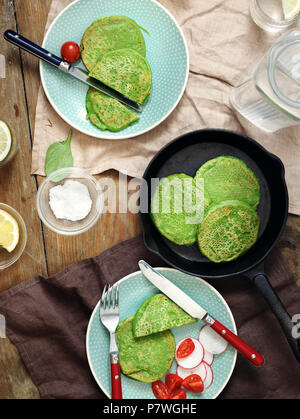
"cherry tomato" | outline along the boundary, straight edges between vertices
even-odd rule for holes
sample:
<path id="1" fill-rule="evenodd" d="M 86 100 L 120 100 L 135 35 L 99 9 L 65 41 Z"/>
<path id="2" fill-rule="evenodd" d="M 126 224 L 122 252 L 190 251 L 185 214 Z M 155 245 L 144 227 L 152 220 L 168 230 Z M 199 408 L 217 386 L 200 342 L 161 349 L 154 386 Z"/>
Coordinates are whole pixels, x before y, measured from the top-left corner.
<path id="1" fill-rule="evenodd" d="M 61 48 L 61 55 L 64 61 L 66 61 L 70 63 L 74 63 L 75 62 L 79 59 L 80 55 L 80 49 L 77 43 L 73 42 L 74 41 L 70 41 L 65 43 L 64 43 Z"/>
<path id="2" fill-rule="evenodd" d="M 171 374 L 171 373 L 167 375 L 165 379 L 165 383 L 170 393 L 179 388 L 183 380 L 183 379 L 176 374 Z"/>
<path id="3" fill-rule="evenodd" d="M 196 374 L 192 374 L 184 379 L 181 385 L 187 390 L 188 390 L 195 393 L 201 393 L 204 389 L 203 381 L 202 380 L 200 376 Z"/>
<path id="4" fill-rule="evenodd" d="M 185 399 L 187 398 L 186 393 L 183 389 L 178 388 L 178 389 L 175 390 L 175 391 L 171 393 L 170 398 L 171 399 Z"/>
<path id="5" fill-rule="evenodd" d="M 177 350 L 177 357 L 180 358 L 184 358 L 188 356 L 194 351 L 195 347 L 195 345 L 192 339 L 191 338 L 187 338 L 180 344 Z"/>
<path id="6" fill-rule="evenodd" d="M 152 390 L 154 394 L 157 399 L 169 399 L 170 397 L 170 393 L 166 385 L 161 381 L 156 381 L 152 383 Z"/>

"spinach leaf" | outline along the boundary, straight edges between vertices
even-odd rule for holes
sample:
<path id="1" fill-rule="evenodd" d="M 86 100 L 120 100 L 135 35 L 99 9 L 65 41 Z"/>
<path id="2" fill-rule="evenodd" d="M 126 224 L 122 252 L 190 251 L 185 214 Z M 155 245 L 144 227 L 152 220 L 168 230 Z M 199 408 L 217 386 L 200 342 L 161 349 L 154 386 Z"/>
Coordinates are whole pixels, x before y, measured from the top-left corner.
<path id="1" fill-rule="evenodd" d="M 46 154 L 45 165 L 45 172 L 48 177 L 52 172 L 53 172 L 59 169 L 69 167 L 73 167 L 73 157 L 71 149 L 72 130 L 70 130 L 69 134 L 66 140 L 61 142 L 56 142 L 49 146 Z"/>

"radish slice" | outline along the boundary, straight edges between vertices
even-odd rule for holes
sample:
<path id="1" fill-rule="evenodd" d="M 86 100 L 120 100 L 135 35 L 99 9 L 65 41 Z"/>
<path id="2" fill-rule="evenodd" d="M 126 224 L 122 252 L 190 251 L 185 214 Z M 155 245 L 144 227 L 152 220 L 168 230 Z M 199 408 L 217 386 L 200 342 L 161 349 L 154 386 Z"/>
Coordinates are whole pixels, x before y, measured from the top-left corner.
<path id="1" fill-rule="evenodd" d="M 200 331 L 199 340 L 205 349 L 215 355 L 223 353 L 226 349 L 228 345 L 228 342 L 215 332 L 210 326 L 206 325 Z"/>
<path id="2" fill-rule="evenodd" d="M 177 350 L 180 345 L 185 339 L 182 340 L 177 344 L 175 353 L 175 357 L 177 364 L 183 368 L 190 369 L 192 369 L 196 367 L 202 362 L 204 355 L 204 351 L 203 347 L 198 339 L 192 338 L 190 338 L 193 342 L 195 346 L 194 350 L 191 354 L 184 358 L 178 358 L 177 354 Z"/>
<path id="3" fill-rule="evenodd" d="M 204 363 L 199 364 L 196 368 L 190 369 L 183 368 L 180 366 L 177 367 L 177 375 L 183 379 L 193 374 L 196 374 L 200 376 L 203 382 L 205 381 L 207 372 L 206 368 Z"/>
<path id="4" fill-rule="evenodd" d="M 213 380 L 213 372 L 211 366 L 209 365 L 205 362 L 204 362 L 200 365 L 204 365 L 206 370 L 206 375 L 205 379 L 203 383 L 204 384 L 204 388 L 207 389 L 212 384 Z"/>
<path id="5" fill-rule="evenodd" d="M 214 359 L 214 355 L 212 353 L 205 349 L 204 354 L 203 362 L 204 362 L 209 365 L 211 365 L 212 364 Z"/>

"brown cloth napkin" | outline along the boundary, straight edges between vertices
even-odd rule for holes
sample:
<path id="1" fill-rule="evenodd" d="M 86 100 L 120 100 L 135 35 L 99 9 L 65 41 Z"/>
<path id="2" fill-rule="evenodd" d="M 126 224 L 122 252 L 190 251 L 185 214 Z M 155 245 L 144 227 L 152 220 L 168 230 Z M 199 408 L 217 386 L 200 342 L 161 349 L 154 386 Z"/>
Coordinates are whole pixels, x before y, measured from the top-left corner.
<path id="1" fill-rule="evenodd" d="M 128 274 L 138 270 L 137 260 L 144 259 L 154 266 L 166 266 L 159 258 L 147 251 L 140 236 L 133 239 L 123 242 L 105 251 L 97 257 L 81 261 L 70 266 L 60 273 L 50 278 L 36 277 L 4 292 L 0 296 L 0 313 L 5 316 L 7 325 L 7 335 L 17 347 L 28 371 L 39 390 L 42 398 L 96 399 L 105 398 L 93 378 L 88 365 L 85 347 L 85 339 L 88 322 L 92 311 L 99 299 L 105 283 L 113 283 Z M 211 281 L 212 285 L 224 296 L 234 315 L 240 337 L 244 339 L 265 357 L 265 364 L 261 367 L 256 367 L 239 354 L 233 375 L 220 397 L 228 399 L 237 398 L 300 398 L 300 366 L 295 359 L 276 320 L 260 294 L 246 278 L 234 278 Z M 291 314 L 300 313 L 300 292 L 278 249 L 275 249 L 268 259 L 266 269 L 272 283 L 284 303 Z"/>
<path id="2" fill-rule="evenodd" d="M 229 94 L 232 88 L 247 80 L 264 54 L 278 38 L 280 34 L 270 35 L 257 27 L 252 20 L 249 13 L 249 0 L 212 0 L 208 1 L 190 0 L 160 0 L 159 2 L 172 13 L 183 30 L 190 53 L 190 68 L 189 79 L 184 96 L 175 110 L 160 126 L 141 136 L 121 141 L 98 140 L 74 131 L 72 142 L 72 150 L 74 157 L 74 165 L 87 170 L 92 174 L 99 174 L 111 168 L 134 177 L 141 177 L 150 160 L 160 148 L 181 134 L 197 129 L 206 128 L 224 128 L 246 133 L 282 159 L 286 169 L 286 176 L 290 197 L 289 212 L 300 215 L 300 194 L 298 185 L 300 176 L 300 126 L 281 130 L 273 134 L 268 134 L 255 127 L 234 112 L 229 102 Z M 36 111 L 34 142 L 32 156 L 32 174 L 44 175 L 44 162 L 47 149 L 53 141 L 64 140 L 67 136 L 69 127 L 55 112 L 47 100 L 41 87 L 39 93 Z M 46 30 L 54 19 L 72 0 L 53 0 L 49 14 Z"/>

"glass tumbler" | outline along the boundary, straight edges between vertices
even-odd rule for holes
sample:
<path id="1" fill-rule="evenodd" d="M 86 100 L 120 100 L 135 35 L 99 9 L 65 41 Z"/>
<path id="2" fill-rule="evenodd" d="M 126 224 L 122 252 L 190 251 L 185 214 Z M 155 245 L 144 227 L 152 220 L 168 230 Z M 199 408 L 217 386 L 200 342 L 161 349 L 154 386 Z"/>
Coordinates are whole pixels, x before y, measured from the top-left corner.
<path id="1" fill-rule="evenodd" d="M 277 32 L 286 29 L 298 20 L 298 16 L 291 19 L 285 19 L 282 4 L 282 0 L 250 0 L 250 13 L 253 20 L 256 24 L 264 30 L 271 32 Z"/>
<path id="2" fill-rule="evenodd" d="M 6 165 L 13 159 L 16 154 L 18 150 L 18 144 L 16 138 L 15 132 L 11 125 L 10 125 L 0 117 L 0 151 L 0 169 Z M 2 147 L 1 146 L 4 146 L 4 151 L 2 151 Z M 8 143 L 7 138 L 9 138 L 9 142 Z M 6 132 L 7 134 L 4 133 Z M 8 144 L 8 149 L 7 147 Z"/>

